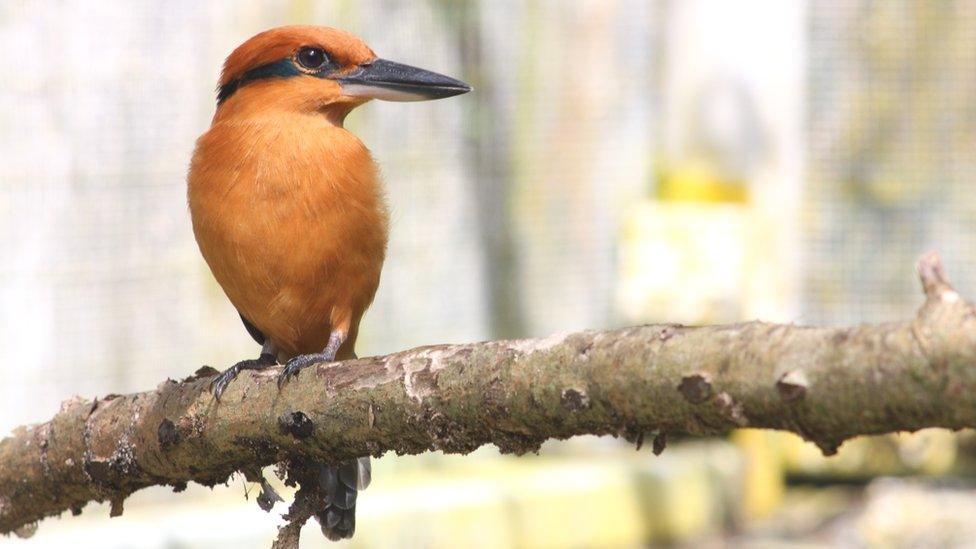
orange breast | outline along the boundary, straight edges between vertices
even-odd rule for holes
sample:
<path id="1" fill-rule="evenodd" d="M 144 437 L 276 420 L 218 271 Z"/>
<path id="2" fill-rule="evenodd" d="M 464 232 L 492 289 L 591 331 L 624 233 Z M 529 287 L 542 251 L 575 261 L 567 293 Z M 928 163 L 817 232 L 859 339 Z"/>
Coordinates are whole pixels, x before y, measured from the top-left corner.
<path id="1" fill-rule="evenodd" d="M 218 122 L 198 141 L 188 179 L 188 196 L 194 232 L 204 257 L 232 304 L 288 356 L 322 351 L 333 328 L 346 329 L 350 335 L 343 354 L 350 355 L 358 323 L 378 287 L 387 239 L 387 214 L 375 164 L 361 142 L 350 133 L 318 116 L 280 114 L 274 117 Z"/>

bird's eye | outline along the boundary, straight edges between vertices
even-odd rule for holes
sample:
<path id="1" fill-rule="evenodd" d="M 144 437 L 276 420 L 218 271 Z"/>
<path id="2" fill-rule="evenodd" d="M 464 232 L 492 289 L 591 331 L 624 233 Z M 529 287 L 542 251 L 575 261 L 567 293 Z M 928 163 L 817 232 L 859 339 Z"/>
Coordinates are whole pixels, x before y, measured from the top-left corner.
<path id="1" fill-rule="evenodd" d="M 327 63 L 328 57 L 322 49 L 317 47 L 303 47 L 298 52 L 297 57 L 298 61 L 302 67 L 313 70 L 318 69 Z"/>

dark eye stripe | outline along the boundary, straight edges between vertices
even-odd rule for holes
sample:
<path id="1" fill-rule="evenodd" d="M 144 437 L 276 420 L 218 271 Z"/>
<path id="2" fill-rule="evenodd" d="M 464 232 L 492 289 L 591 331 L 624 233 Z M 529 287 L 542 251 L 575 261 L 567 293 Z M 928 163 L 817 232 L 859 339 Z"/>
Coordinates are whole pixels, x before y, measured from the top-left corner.
<path id="1" fill-rule="evenodd" d="M 314 73 L 304 72 L 296 66 L 294 58 L 289 57 L 259 66 L 246 72 L 238 78 L 219 87 L 217 94 L 217 104 L 220 105 L 242 87 L 251 82 L 271 78 L 286 78 L 298 76 L 311 76 L 321 78 L 327 78 L 335 68 L 327 56 L 321 66 L 327 69 Z"/>
<path id="2" fill-rule="evenodd" d="M 259 66 L 246 72 L 238 78 L 227 83 L 219 88 L 217 96 L 217 103 L 220 104 L 231 96 L 241 87 L 253 81 L 258 80 L 277 77 L 287 78 L 303 74 L 294 64 L 289 57 L 273 62 Z"/>

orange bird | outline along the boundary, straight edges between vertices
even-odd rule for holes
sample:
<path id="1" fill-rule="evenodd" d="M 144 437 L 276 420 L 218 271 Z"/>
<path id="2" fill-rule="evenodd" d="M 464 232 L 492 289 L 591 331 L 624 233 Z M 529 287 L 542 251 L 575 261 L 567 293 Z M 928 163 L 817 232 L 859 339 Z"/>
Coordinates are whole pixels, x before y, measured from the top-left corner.
<path id="1" fill-rule="evenodd" d="M 388 238 L 388 215 L 377 167 L 364 143 L 343 127 L 344 118 L 356 107 L 374 98 L 395 101 L 415 101 L 445 98 L 471 91 L 467 84 L 447 76 L 378 58 L 362 40 L 344 31 L 326 27 L 294 26 L 266 30 L 243 43 L 226 60 L 218 87 L 217 108 L 211 127 L 197 142 L 188 177 L 188 198 L 194 233 L 205 260 L 251 334 L 262 347 L 259 358 L 239 362 L 216 377 L 211 387 L 217 399 L 242 370 L 267 368 L 281 361 L 286 365 L 278 379 L 279 386 L 310 364 L 353 358 L 359 322 L 377 291 Z M 322 467 L 325 505 L 318 517 L 324 533 L 333 540 L 352 536 L 356 490 L 364 488 L 370 478 L 368 457 L 333 467 Z"/>

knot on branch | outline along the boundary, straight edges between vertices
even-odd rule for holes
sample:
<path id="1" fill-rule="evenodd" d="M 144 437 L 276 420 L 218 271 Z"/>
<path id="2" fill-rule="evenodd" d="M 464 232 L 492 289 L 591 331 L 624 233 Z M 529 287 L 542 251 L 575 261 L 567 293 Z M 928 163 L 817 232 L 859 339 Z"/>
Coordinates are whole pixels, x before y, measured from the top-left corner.
<path id="1" fill-rule="evenodd" d="M 289 411 L 281 415 L 278 419 L 279 428 L 283 433 L 287 433 L 298 439 L 305 439 L 309 437 L 313 434 L 314 424 L 310 418 L 304 413 L 300 411 Z"/>
<path id="2" fill-rule="evenodd" d="M 165 450 L 175 445 L 179 439 L 179 433 L 174 423 L 166 417 L 160 423 L 157 429 L 157 440 L 161 448 Z"/>
<path id="3" fill-rule="evenodd" d="M 708 374 L 700 373 L 683 377 L 678 389 L 687 400 L 693 404 L 699 404 L 709 399 L 712 395 L 712 387 Z"/>
<path id="4" fill-rule="evenodd" d="M 779 394 L 784 402 L 794 402 L 803 398 L 806 394 L 809 383 L 805 373 L 801 370 L 792 370 L 784 374 L 778 381 L 776 385 Z"/>
<path id="5" fill-rule="evenodd" d="M 566 409 L 574 412 L 582 410 L 589 407 L 589 397 L 584 390 L 573 388 L 567 388 L 562 391 L 561 396 L 561 404 Z"/>

